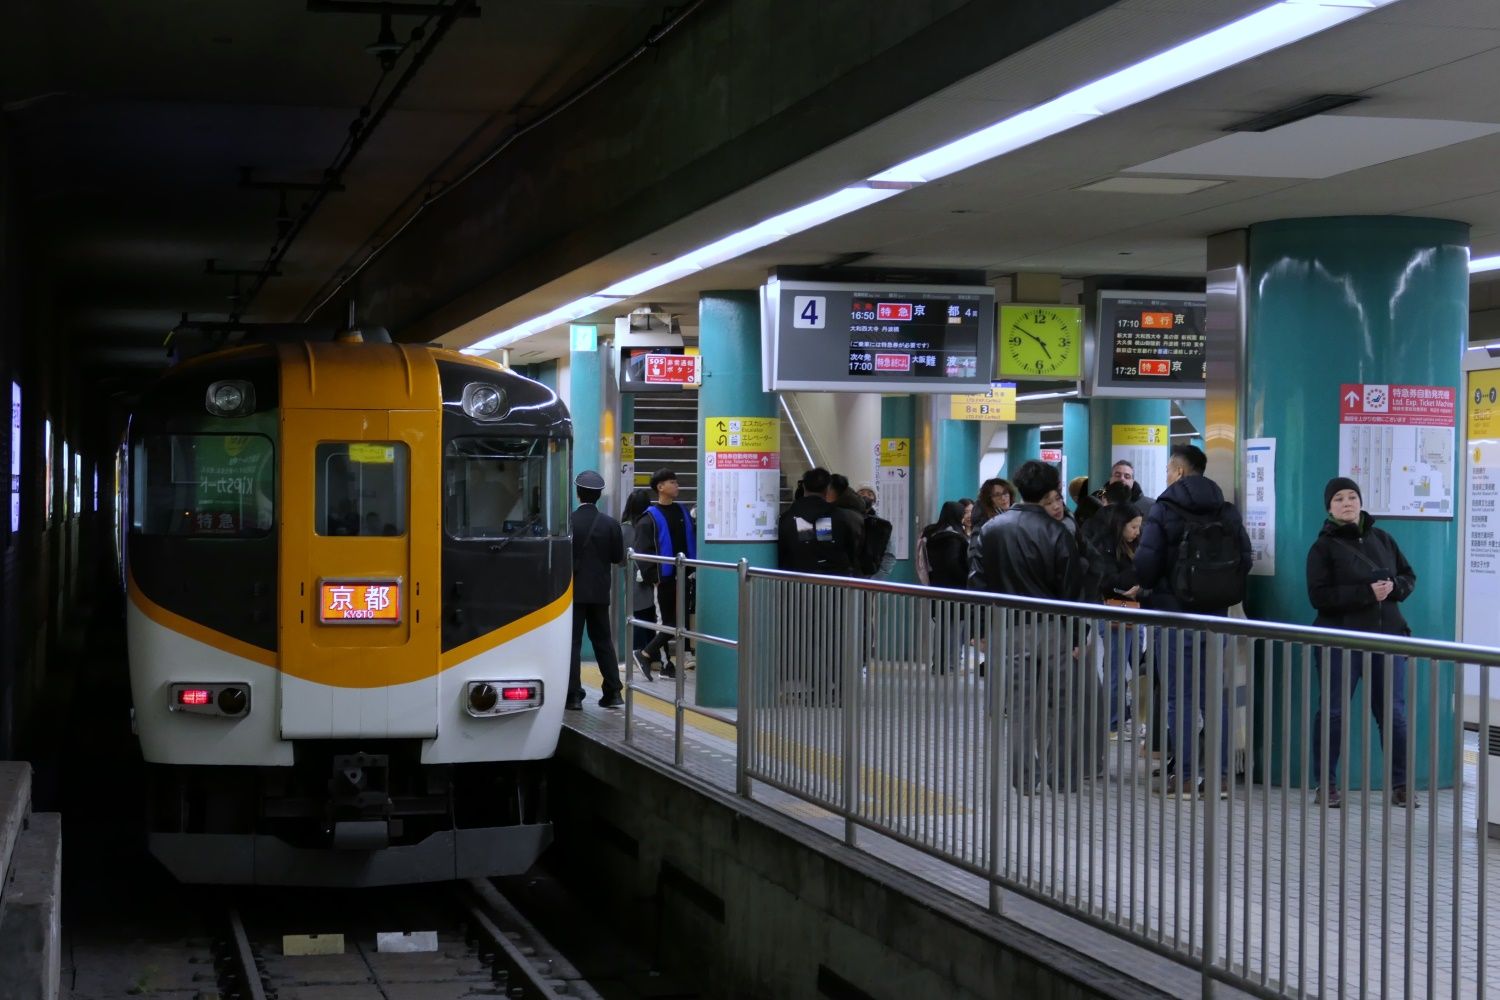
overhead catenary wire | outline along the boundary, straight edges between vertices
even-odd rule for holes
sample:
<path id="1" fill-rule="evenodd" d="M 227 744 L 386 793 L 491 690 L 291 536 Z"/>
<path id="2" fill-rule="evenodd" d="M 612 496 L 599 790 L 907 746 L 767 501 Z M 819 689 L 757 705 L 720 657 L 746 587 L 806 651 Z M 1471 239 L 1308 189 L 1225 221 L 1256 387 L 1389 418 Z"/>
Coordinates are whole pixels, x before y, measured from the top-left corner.
<path id="1" fill-rule="evenodd" d="M 432 188 L 391 234 L 375 243 L 358 263 L 351 266 L 348 261 L 336 273 L 335 286 L 302 311 L 298 320 L 305 322 L 320 311 L 412 225 L 430 207 L 469 181 L 521 138 L 559 116 L 649 52 L 708 1 L 693 0 L 689 4 L 649 31 L 646 36 L 634 49 L 535 118 L 510 130 L 493 147 L 453 180 Z"/>
<path id="2" fill-rule="evenodd" d="M 236 304 L 236 319 L 250 306 L 284 259 L 294 242 L 316 213 L 322 202 L 338 183 L 367 141 L 439 44 L 460 13 L 472 5 L 475 0 L 454 0 L 450 4 L 435 10 L 411 35 L 413 42 L 420 38 L 423 42 L 394 83 L 371 111 L 373 105 L 392 69 L 383 69 L 339 149 L 326 169 L 321 184 L 302 206 L 284 235 L 279 237 L 242 300 Z M 429 35 L 427 28 L 435 19 L 436 23 Z"/>

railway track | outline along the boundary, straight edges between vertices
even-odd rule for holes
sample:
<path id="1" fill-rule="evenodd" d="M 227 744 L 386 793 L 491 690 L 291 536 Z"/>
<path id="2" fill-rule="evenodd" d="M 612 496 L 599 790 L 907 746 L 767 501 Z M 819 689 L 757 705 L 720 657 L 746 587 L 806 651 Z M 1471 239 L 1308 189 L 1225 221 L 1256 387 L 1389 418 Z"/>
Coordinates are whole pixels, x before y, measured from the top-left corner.
<path id="1" fill-rule="evenodd" d="M 353 893 L 321 903 L 310 912 L 286 913 L 251 899 L 228 909 L 223 937 L 214 947 L 219 1000 L 306 1000 L 359 998 L 445 1000 L 473 997 L 601 999 L 599 992 L 487 881 L 478 879 L 455 885 L 411 887 L 374 896 Z"/>

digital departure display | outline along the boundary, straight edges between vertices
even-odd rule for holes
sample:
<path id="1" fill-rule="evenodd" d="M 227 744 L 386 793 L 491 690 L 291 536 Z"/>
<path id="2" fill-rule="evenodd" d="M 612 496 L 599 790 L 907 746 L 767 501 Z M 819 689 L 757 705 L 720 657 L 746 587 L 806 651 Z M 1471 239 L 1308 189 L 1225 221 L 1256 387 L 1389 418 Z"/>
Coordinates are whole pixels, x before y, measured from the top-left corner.
<path id="1" fill-rule="evenodd" d="M 1097 333 L 1094 395 L 1153 396 L 1163 398 L 1201 397 L 1205 390 L 1206 304 L 1203 295 L 1176 293 L 1105 292 L 1100 293 L 1095 326 Z"/>
<path id="2" fill-rule="evenodd" d="M 907 296 L 903 302 L 882 301 L 878 295 L 855 292 L 850 302 L 848 373 L 854 376 L 897 374 L 925 378 L 971 378 L 977 373 L 980 310 L 978 296 L 920 293 Z"/>
<path id="3" fill-rule="evenodd" d="M 852 391 L 896 391 L 948 393 L 988 389 L 992 373 L 994 341 L 994 290 L 981 286 L 877 286 L 787 281 L 768 284 L 765 314 L 776 319 L 763 330 L 769 387 L 776 389 L 848 389 Z"/>

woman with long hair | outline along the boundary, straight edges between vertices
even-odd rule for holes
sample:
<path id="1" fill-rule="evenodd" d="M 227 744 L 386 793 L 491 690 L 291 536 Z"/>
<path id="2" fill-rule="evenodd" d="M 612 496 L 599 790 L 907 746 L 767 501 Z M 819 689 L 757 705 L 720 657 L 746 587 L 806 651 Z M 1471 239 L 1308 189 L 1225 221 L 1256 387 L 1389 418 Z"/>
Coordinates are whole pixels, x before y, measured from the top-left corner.
<path id="1" fill-rule="evenodd" d="M 1008 510 L 1012 505 L 1016 495 L 1014 487 L 1005 479 L 996 477 L 985 480 L 979 488 L 976 508 L 972 516 L 973 528 L 976 532 L 986 521 Z"/>
<path id="2" fill-rule="evenodd" d="M 1091 530 L 1082 532 L 1089 569 L 1090 599 L 1117 606 L 1140 606 L 1141 588 L 1135 576 L 1134 559 L 1144 518 L 1133 505 L 1124 504 L 1102 507 L 1096 517 L 1103 520 L 1103 527 L 1091 523 Z M 1112 622 L 1103 634 L 1108 650 L 1108 671 L 1109 729 L 1112 734 L 1129 734 L 1132 717 L 1131 705 L 1127 702 L 1128 684 L 1140 646 L 1140 627 L 1127 623 Z M 1122 676 L 1127 679 L 1122 689 Z"/>

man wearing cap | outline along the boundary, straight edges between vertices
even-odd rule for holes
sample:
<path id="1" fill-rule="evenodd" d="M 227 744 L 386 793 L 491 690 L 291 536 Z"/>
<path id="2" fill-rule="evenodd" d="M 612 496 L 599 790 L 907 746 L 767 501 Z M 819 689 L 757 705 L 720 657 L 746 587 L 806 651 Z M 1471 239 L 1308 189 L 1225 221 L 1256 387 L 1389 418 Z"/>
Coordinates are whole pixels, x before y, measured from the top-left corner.
<path id="1" fill-rule="evenodd" d="M 602 679 L 601 707 L 612 708 L 622 706 L 620 675 L 610 625 L 610 597 L 613 573 L 611 566 L 625 562 L 622 531 L 618 521 L 598 511 L 597 504 L 606 483 L 597 471 L 585 470 L 576 477 L 575 484 L 579 505 L 570 516 L 573 557 L 573 603 L 572 640 L 568 692 L 565 707 L 570 710 L 581 710 L 585 694 L 580 679 L 581 641 L 586 624 Z"/>
<path id="2" fill-rule="evenodd" d="M 695 527 L 692 516 L 676 501 L 679 489 L 675 470 L 664 468 L 654 472 L 649 482 L 656 498 L 638 523 L 635 532 L 635 550 L 639 553 L 673 558 L 680 553 L 689 559 L 696 559 Z M 657 601 L 663 626 L 675 627 L 678 582 L 675 565 L 640 563 L 643 581 L 655 584 Z M 634 654 L 647 680 L 652 680 L 652 667 L 661 651 L 673 638 L 666 632 L 657 632 L 645 647 Z M 661 668 L 662 677 L 676 677 L 676 667 L 668 657 Z M 686 612 L 691 615 L 691 589 L 688 590 Z"/>

